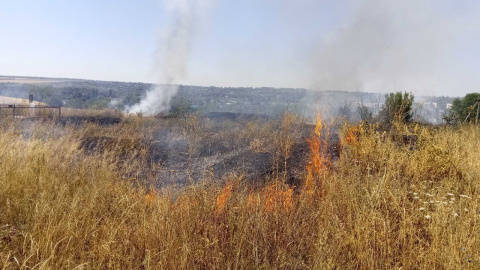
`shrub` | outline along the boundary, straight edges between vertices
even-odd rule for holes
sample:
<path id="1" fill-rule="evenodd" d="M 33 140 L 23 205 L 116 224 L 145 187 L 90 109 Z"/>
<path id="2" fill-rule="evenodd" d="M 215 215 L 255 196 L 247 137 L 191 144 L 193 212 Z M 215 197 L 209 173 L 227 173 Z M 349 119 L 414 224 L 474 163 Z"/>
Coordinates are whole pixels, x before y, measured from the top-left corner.
<path id="1" fill-rule="evenodd" d="M 455 124 L 467 121 L 471 122 L 477 118 L 476 112 L 474 110 L 475 105 L 480 98 L 480 93 L 469 93 L 463 98 L 457 98 L 453 101 L 451 109 L 445 114 L 443 118 L 447 123 L 451 124 Z"/>
<path id="2" fill-rule="evenodd" d="M 414 97 L 412 93 L 403 92 L 397 92 L 395 93 L 391 93 L 386 95 L 385 103 L 382 107 L 381 111 L 379 112 L 379 116 L 381 121 L 384 125 L 389 126 L 395 121 L 406 123 L 411 122 L 412 118 L 412 108 Z"/>

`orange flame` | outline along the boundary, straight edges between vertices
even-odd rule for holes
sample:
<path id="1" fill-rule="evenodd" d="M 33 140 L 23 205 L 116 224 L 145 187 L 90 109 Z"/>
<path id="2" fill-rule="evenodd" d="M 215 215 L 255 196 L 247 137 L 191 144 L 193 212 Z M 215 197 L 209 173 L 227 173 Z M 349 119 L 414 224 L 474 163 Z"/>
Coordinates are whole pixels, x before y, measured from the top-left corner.
<path id="1" fill-rule="evenodd" d="M 218 214 L 222 214 L 224 211 L 226 207 L 226 203 L 228 199 L 231 195 L 231 191 L 233 187 L 233 184 L 230 183 L 226 185 L 219 196 L 217 197 L 216 202 L 216 206 L 215 213 Z"/>
<path id="2" fill-rule="evenodd" d="M 340 138 L 342 146 L 343 145 L 354 145 L 358 143 L 359 141 L 359 137 L 358 139 L 361 130 L 361 126 L 347 126 L 345 132 L 344 137 L 342 137 Z"/>
<path id="3" fill-rule="evenodd" d="M 263 194 L 265 199 L 264 203 L 266 212 L 270 212 L 278 207 L 288 212 L 292 208 L 293 204 L 293 188 L 289 188 L 285 190 L 278 189 L 275 183 L 273 185 L 265 188 Z"/>
<path id="4" fill-rule="evenodd" d="M 155 200 L 156 198 L 157 200 L 157 193 L 154 188 L 150 188 L 146 195 L 144 196 L 144 200 L 145 204 L 149 206 L 153 204 Z"/>
<path id="5" fill-rule="evenodd" d="M 319 176 L 327 171 L 330 161 L 327 157 L 327 144 L 321 141 L 321 137 L 322 133 L 327 128 L 322 123 L 321 115 L 317 115 L 317 122 L 314 130 L 315 134 L 310 138 L 306 139 L 309 145 L 310 153 L 310 161 L 306 167 L 307 172 L 307 176 L 304 187 L 304 192 L 309 195 L 313 194 L 316 188 L 322 189 L 322 182 Z M 322 192 L 323 195 L 323 189 Z"/>
<path id="6" fill-rule="evenodd" d="M 325 129 L 324 128 L 324 126 L 322 124 L 322 119 L 320 113 L 319 115 L 318 113 L 317 118 L 315 129 L 315 133 L 319 138 L 321 135 L 321 130 Z"/>

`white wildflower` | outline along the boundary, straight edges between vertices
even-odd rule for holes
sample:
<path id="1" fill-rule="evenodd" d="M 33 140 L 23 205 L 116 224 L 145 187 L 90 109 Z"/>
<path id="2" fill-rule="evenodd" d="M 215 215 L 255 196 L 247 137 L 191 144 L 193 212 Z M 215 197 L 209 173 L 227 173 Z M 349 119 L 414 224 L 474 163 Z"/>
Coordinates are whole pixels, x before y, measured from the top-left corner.
<path id="1" fill-rule="evenodd" d="M 430 219 L 432 217 L 430 215 L 426 215 L 425 217 L 426 219 Z"/>
<path id="2" fill-rule="evenodd" d="M 424 211 L 426 209 L 422 207 L 419 208 L 420 211 Z"/>
<path id="3" fill-rule="evenodd" d="M 458 213 L 454 212 L 454 217 L 458 217 L 459 216 Z"/>
<path id="4" fill-rule="evenodd" d="M 415 200 L 420 198 L 417 196 L 416 196 L 412 199 L 416 199 Z"/>

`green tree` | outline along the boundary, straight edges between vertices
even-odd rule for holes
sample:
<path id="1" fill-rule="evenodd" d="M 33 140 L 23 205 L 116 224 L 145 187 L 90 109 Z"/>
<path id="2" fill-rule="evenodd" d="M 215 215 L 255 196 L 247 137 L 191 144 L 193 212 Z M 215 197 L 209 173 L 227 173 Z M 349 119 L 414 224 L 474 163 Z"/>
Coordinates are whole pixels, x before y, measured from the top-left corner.
<path id="1" fill-rule="evenodd" d="M 90 109 L 103 109 L 108 107 L 111 99 L 109 98 L 101 98 L 103 99 L 98 99 L 94 101 L 91 102 Z"/>
<path id="2" fill-rule="evenodd" d="M 469 93 L 463 98 L 457 98 L 453 101 L 451 109 L 445 114 L 443 118 L 447 123 L 452 124 L 460 123 L 466 121 L 475 121 L 477 116 L 476 111 L 476 107 L 474 108 L 475 104 L 480 98 L 480 93 Z"/>
<path id="3" fill-rule="evenodd" d="M 175 115 L 182 116 L 195 112 L 195 110 L 193 107 L 192 102 L 186 99 L 182 98 L 175 98 L 171 100 L 170 109 L 170 113 Z"/>
<path id="4" fill-rule="evenodd" d="M 386 95 L 385 103 L 379 113 L 379 117 L 383 124 L 389 125 L 395 121 L 406 123 L 411 122 L 413 114 L 412 106 L 413 106 L 414 97 L 412 93 L 403 92 L 397 92 L 395 93 L 391 93 Z"/>

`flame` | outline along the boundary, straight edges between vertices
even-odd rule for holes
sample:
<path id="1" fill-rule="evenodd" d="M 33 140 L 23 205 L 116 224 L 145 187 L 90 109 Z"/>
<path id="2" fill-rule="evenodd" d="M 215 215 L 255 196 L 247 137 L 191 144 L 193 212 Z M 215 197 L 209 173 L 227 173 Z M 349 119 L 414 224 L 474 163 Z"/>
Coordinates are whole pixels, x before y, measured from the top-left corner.
<path id="1" fill-rule="evenodd" d="M 359 141 L 359 135 L 361 131 L 361 126 L 359 125 L 357 126 L 346 126 L 344 136 L 341 136 L 340 141 L 342 145 L 354 145 L 358 143 Z"/>
<path id="2" fill-rule="evenodd" d="M 228 199 L 231 195 L 232 187 L 233 189 L 233 185 L 234 184 L 230 183 L 226 185 L 216 200 L 216 206 L 215 213 L 218 214 L 222 214 L 224 211 L 226 207 L 226 203 Z"/>
<path id="3" fill-rule="evenodd" d="M 317 118 L 315 129 L 314 131 L 317 136 L 320 137 L 321 135 L 321 130 L 324 129 L 324 125 L 323 127 L 322 122 L 321 114 L 319 114 L 318 113 Z"/>
<path id="4" fill-rule="evenodd" d="M 264 201 L 265 211 L 270 212 L 279 207 L 284 210 L 288 212 L 292 208 L 293 204 L 293 188 L 289 188 L 285 190 L 278 189 L 276 184 L 274 184 L 265 188 L 263 192 L 265 200 Z"/>
<path id="5" fill-rule="evenodd" d="M 304 187 L 304 192 L 308 195 L 313 195 L 316 189 L 320 189 L 323 195 L 324 191 L 322 189 L 322 183 L 320 175 L 327 172 L 330 164 L 327 153 L 327 144 L 321 140 L 322 131 L 323 133 L 326 129 L 326 125 L 322 124 L 322 121 L 320 113 L 317 117 L 317 120 L 315 128 L 314 133 L 311 137 L 306 139 L 309 145 L 310 153 L 310 160 L 306 167 L 307 175 Z"/>
<path id="6" fill-rule="evenodd" d="M 293 198 L 293 188 L 282 189 L 278 188 L 276 184 L 273 184 L 262 189 L 261 191 L 255 192 L 250 191 L 246 201 L 246 206 L 248 210 L 253 211 L 258 210 L 258 207 L 263 204 L 265 212 L 270 212 L 278 210 L 288 212 L 293 206 L 294 199 Z"/>
<path id="7" fill-rule="evenodd" d="M 154 188 L 150 188 L 146 195 L 144 197 L 144 203 L 148 206 L 152 205 L 157 198 L 157 193 Z"/>

